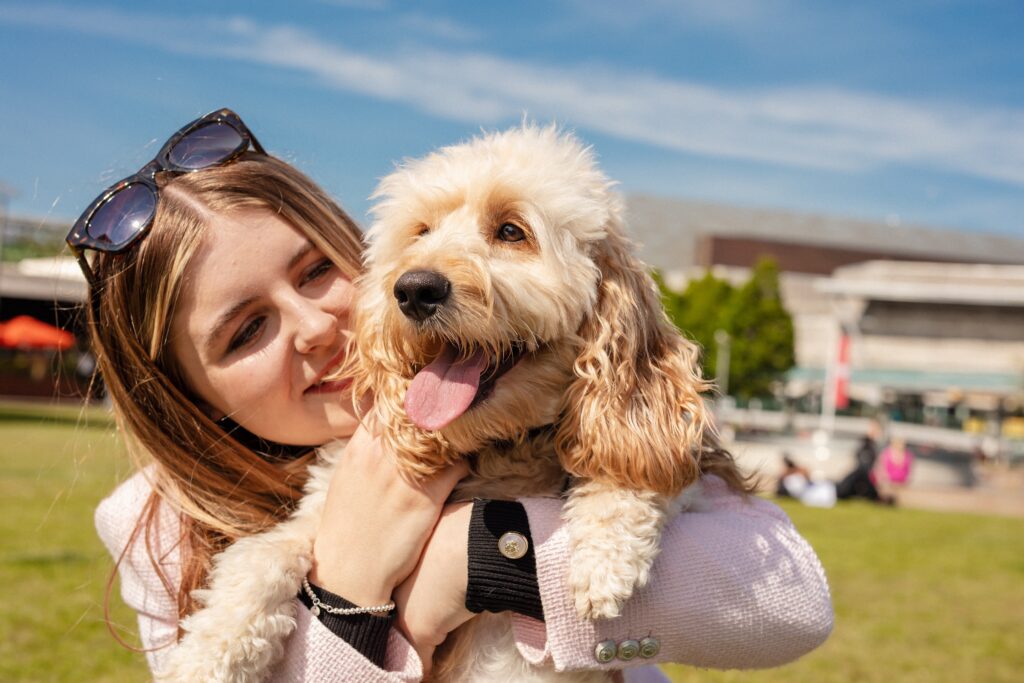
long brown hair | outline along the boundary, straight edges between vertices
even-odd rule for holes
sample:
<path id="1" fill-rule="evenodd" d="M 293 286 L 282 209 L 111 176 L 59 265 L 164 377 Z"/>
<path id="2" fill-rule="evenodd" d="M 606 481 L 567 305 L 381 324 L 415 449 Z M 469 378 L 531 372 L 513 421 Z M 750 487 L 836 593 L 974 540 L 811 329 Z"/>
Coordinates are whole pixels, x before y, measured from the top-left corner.
<path id="1" fill-rule="evenodd" d="M 90 294 L 89 329 L 100 372 L 115 409 L 118 424 L 138 468 L 154 462 L 149 479 L 154 489 L 133 531 L 131 543 L 143 542 L 169 594 L 176 596 L 180 618 L 193 610 L 191 591 L 204 583 L 212 557 L 235 539 L 264 530 L 284 518 L 300 499 L 310 455 L 285 463 L 272 463 L 228 436 L 201 408 L 168 346 L 169 332 L 185 270 L 215 218 L 231 211 L 258 208 L 271 211 L 310 238 L 350 279 L 358 275 L 362 247 L 360 232 L 348 215 L 308 178 L 280 159 L 249 153 L 236 162 L 198 172 L 158 179 L 162 192 L 152 227 L 140 243 L 122 254 L 98 254 L 93 265 L 100 284 Z M 181 520 L 181 578 L 175 587 L 162 569 L 162 558 L 155 556 L 158 517 L 163 503 L 169 504 Z"/>

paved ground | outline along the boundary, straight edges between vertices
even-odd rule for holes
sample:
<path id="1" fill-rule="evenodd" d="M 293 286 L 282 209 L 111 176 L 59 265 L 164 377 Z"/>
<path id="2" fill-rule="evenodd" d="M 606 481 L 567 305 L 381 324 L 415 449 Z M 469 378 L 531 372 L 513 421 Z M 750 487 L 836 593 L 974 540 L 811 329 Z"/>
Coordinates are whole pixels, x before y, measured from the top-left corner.
<path id="1" fill-rule="evenodd" d="M 963 454 L 919 449 L 909 485 L 894 492 L 900 506 L 941 511 L 971 512 L 1024 518 L 1024 468 L 1010 469 L 1004 466 L 979 466 Z M 777 475 L 782 467 L 782 455 L 787 454 L 799 464 L 810 470 L 813 478 L 837 481 L 852 469 L 857 439 L 839 437 L 829 443 L 815 442 L 812 434 L 785 437 L 771 436 L 746 436 L 729 444 L 743 469 L 761 474 L 764 488 L 773 489 Z"/>
<path id="2" fill-rule="evenodd" d="M 1020 485 L 1014 490 L 985 486 L 980 486 L 973 488 L 910 488 L 896 493 L 898 504 L 905 507 L 944 511 L 968 512 L 1024 518 L 1024 489 Z"/>

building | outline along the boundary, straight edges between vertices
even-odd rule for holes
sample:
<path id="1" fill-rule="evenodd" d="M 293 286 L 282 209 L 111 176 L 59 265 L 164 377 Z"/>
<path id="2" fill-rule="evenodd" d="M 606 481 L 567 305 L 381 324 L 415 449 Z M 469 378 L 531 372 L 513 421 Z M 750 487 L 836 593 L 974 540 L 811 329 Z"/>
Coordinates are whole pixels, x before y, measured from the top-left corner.
<path id="1" fill-rule="evenodd" d="M 892 405 L 916 420 L 944 425 L 952 418 L 960 423 L 971 414 L 1016 414 L 1024 403 L 1024 265 L 1008 265 L 881 261 L 872 261 L 838 268 L 831 277 L 820 280 L 816 289 L 829 297 L 838 330 L 850 337 L 850 394 L 867 403 Z"/>
<path id="2" fill-rule="evenodd" d="M 1024 404 L 1024 237 L 993 235 L 789 212 L 636 196 L 628 198 L 628 220 L 646 261 L 662 270 L 669 285 L 678 289 L 710 268 L 719 276 L 740 283 L 760 256 L 772 256 L 780 266 L 782 296 L 794 320 L 797 367 L 788 375 L 787 395 L 818 397 L 837 359 L 840 335 L 849 337 L 850 396 L 857 402 L 888 408 L 897 418 L 965 423 L 974 415 L 1016 415 Z"/>

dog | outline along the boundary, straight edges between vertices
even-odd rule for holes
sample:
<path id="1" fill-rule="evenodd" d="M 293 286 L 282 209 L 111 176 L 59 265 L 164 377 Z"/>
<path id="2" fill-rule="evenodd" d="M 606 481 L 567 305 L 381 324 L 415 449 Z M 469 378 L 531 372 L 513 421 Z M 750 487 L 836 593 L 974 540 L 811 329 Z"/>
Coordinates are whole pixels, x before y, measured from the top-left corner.
<path id="1" fill-rule="evenodd" d="M 424 476 L 469 456 L 472 474 L 453 493 L 453 500 L 564 495 L 572 556 L 569 584 L 579 616 L 598 620 L 618 616 L 629 597 L 647 582 L 663 527 L 680 509 L 701 473 L 716 473 L 732 483 L 741 481 L 731 457 L 719 447 L 703 395 L 711 387 L 699 374 L 697 346 L 680 334 L 663 312 L 658 289 L 625 233 L 622 202 L 591 152 L 572 134 L 552 126 L 527 125 L 482 136 L 405 163 L 382 180 L 377 190 L 355 317 L 358 365 L 353 392 L 375 396 L 371 412 L 403 468 Z M 292 600 L 310 566 L 311 551 L 333 463 L 342 448 L 336 445 L 322 449 L 322 462 L 312 468 L 306 495 L 291 518 L 268 532 L 240 540 L 216 558 L 207 588 L 196 593 L 202 608 L 182 622 L 185 635 L 161 675 L 164 680 L 260 681 L 283 652 L 283 642 L 294 626 Z M 508 615 L 481 614 L 451 635 L 435 662 L 435 680 L 608 681 L 608 672 L 559 673 L 530 666 L 517 654 Z"/>

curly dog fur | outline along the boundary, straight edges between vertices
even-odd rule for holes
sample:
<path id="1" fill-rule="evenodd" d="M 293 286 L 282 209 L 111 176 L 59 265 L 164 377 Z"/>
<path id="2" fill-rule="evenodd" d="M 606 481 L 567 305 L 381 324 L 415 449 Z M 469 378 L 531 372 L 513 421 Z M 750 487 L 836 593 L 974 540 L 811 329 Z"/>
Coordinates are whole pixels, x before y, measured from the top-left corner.
<path id="1" fill-rule="evenodd" d="M 709 386 L 699 375 L 696 346 L 679 334 L 662 310 L 658 290 L 624 232 L 622 202 L 596 164 L 591 150 L 557 127 L 526 126 L 486 135 L 403 164 L 379 185 L 356 316 L 359 367 L 354 389 L 375 395 L 372 412 L 403 467 L 423 476 L 472 453 L 472 476 L 457 489 L 456 498 L 559 495 L 570 478 L 564 514 L 573 540 L 570 585 L 579 615 L 594 619 L 618 616 L 625 601 L 647 581 L 663 526 L 682 507 L 680 494 L 704 472 L 714 472 L 739 489 L 745 486 L 730 457 L 718 445 L 702 395 Z M 324 465 L 314 470 L 307 499 L 291 519 L 265 534 L 240 541 L 217 558 L 209 587 L 200 597 L 204 608 L 184 621 L 185 635 L 163 676 L 170 680 L 261 681 L 280 654 L 293 621 L 291 601 L 306 570 L 332 461 L 341 447 L 324 448 Z M 517 654 L 506 615 L 483 614 L 451 636 L 436 659 L 434 678 L 447 681 L 544 680 L 609 680 L 606 672 L 561 673 L 529 667 Z M 417 373 L 446 351 L 464 359 L 482 352 L 494 369 L 503 360 L 514 359 L 488 396 L 437 430 L 418 428 L 406 411 L 406 395 Z M 396 284 L 405 272 L 437 272 L 451 284 L 447 299 L 429 316 L 419 320 L 402 312 L 396 301 Z"/>

